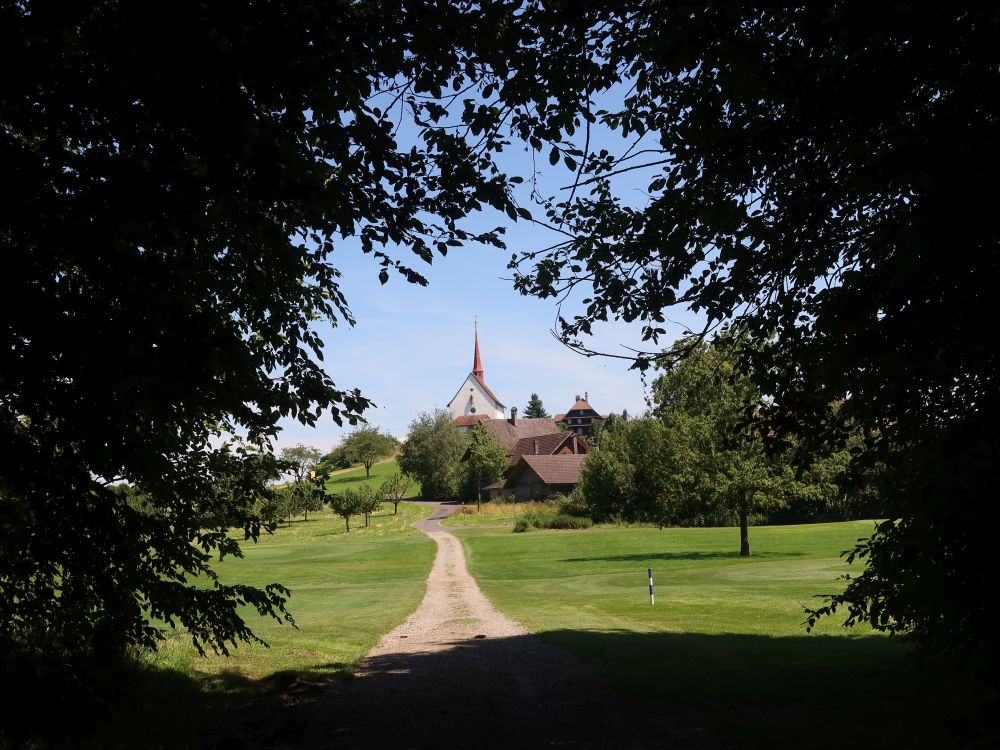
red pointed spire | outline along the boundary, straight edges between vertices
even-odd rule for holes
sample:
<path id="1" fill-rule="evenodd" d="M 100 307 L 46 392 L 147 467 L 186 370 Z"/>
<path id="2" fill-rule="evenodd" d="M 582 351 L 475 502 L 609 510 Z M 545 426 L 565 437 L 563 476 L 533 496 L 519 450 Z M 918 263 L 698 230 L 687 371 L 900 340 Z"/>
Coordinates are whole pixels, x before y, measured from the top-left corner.
<path id="1" fill-rule="evenodd" d="M 481 383 L 485 384 L 484 374 L 479 347 L 478 338 L 478 324 L 476 324 L 475 342 L 474 357 L 474 361 L 472 373 Z"/>

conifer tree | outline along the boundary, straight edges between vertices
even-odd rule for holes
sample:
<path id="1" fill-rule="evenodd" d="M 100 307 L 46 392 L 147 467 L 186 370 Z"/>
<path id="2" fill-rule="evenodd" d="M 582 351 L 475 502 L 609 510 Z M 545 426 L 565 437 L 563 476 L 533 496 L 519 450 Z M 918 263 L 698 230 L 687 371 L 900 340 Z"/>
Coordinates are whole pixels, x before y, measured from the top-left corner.
<path id="1" fill-rule="evenodd" d="M 536 393 L 532 393 L 523 414 L 524 418 L 550 418 L 550 414 L 545 409 L 541 399 Z"/>

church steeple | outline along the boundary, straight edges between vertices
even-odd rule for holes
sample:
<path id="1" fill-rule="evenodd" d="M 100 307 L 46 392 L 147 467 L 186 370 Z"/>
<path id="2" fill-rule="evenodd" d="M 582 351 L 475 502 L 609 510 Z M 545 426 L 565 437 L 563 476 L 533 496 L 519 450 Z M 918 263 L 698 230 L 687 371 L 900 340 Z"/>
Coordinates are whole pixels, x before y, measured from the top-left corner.
<path id="1" fill-rule="evenodd" d="M 474 362 L 472 372 L 479 382 L 485 384 L 484 374 L 479 347 L 478 338 L 478 322 L 475 325 L 475 335 Z"/>

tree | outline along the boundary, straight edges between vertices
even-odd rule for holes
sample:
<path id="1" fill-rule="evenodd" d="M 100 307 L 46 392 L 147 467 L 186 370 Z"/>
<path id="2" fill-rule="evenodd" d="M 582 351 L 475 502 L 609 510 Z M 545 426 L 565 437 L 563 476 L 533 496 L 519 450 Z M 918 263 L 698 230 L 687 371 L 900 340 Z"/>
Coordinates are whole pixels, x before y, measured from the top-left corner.
<path id="1" fill-rule="evenodd" d="M 394 507 L 393 514 L 398 514 L 398 505 L 406 496 L 413 484 L 413 480 L 409 476 L 402 472 L 394 472 L 385 479 L 379 488 L 379 492 L 385 501 L 392 503 Z"/>
<path id="2" fill-rule="evenodd" d="M 287 7 L 257 3 L 221 8 L 171 3 L 153 26 L 130 6 L 97 0 L 56 9 L 32 1 L 2 5 L 0 20 L 4 66 L 1 158 L 7 179 L 0 237 L 0 301 L 0 328 L 5 362 L 0 370 L 0 433 L 5 461 L 0 480 L 0 611 L 3 668 L 18 666 L 19 700 L 38 707 L 59 700 L 46 674 L 101 695 L 92 665 L 107 662 L 133 645 L 155 648 L 164 621 L 190 633 L 198 648 L 227 649 L 254 636 L 240 613 L 244 603 L 264 616 L 285 620 L 285 589 L 224 584 L 213 577 L 207 561 L 214 552 L 237 549 L 223 527 L 203 528 L 197 506 L 211 494 L 217 463 L 241 459 L 237 446 L 223 459 L 222 438 L 238 434 L 249 452 L 265 452 L 285 417 L 313 426 L 322 415 L 354 424 L 369 402 L 359 391 L 337 387 L 322 365 L 316 321 L 353 322 L 331 254 L 341 237 L 354 237 L 378 265 L 383 284 L 394 270 L 408 282 L 427 283 L 397 251 L 425 260 L 470 241 L 500 244 L 497 232 L 469 233 L 460 219 L 486 204 L 516 216 L 508 181 L 457 133 L 431 128 L 402 143 L 395 125 L 408 99 L 440 94 L 444 86 L 476 76 L 452 42 L 468 15 L 457 5 L 385 7 L 369 2 Z M 159 513 L 143 513 L 108 488 L 125 480 L 154 501 Z M 245 535 L 254 540 L 262 527 L 248 517 Z M 31 691 L 44 683 L 44 700 Z"/>
<path id="3" fill-rule="evenodd" d="M 286 463 L 288 472 L 293 476 L 296 483 L 305 481 L 310 478 L 322 456 L 322 452 L 317 448 L 299 443 L 294 446 L 283 448 L 280 453 L 281 460 Z"/>
<path id="4" fill-rule="evenodd" d="M 337 493 L 329 496 L 327 501 L 332 511 L 336 514 L 342 517 L 345 521 L 346 531 L 350 533 L 350 517 L 361 514 L 365 499 L 362 493 L 362 488 L 347 488 Z"/>
<path id="5" fill-rule="evenodd" d="M 380 459 L 392 455 L 399 445 L 398 441 L 390 435 L 381 433 L 376 427 L 368 426 L 363 426 L 356 429 L 345 438 L 342 445 L 345 454 L 352 463 L 360 463 L 366 468 L 366 476 L 370 476 L 371 467 Z"/>
<path id="6" fill-rule="evenodd" d="M 439 409 L 432 412 L 421 412 L 410 424 L 408 433 L 399 453 L 398 462 L 402 471 L 416 478 L 421 484 L 423 497 L 446 499 L 454 498 L 458 493 L 462 475 L 460 461 L 469 441 L 453 423 L 449 412 Z"/>
<path id="7" fill-rule="evenodd" d="M 525 408 L 523 414 L 523 418 L 550 418 L 550 414 L 544 408 L 542 401 L 536 393 L 532 393 L 528 404 Z"/>
<path id="8" fill-rule="evenodd" d="M 592 433 L 587 439 L 588 444 L 594 447 L 599 447 L 601 442 L 603 433 L 609 430 L 615 429 L 616 425 L 622 422 L 627 422 L 629 418 L 627 410 L 623 410 L 620 415 L 613 412 L 608 414 L 606 418 L 602 420 L 595 420 L 592 426 Z"/>
<path id="9" fill-rule="evenodd" d="M 370 526 L 370 519 L 372 515 L 380 510 L 384 500 L 384 496 L 374 488 L 363 484 L 358 490 L 358 510 L 364 517 L 366 527 Z"/>
<path id="10" fill-rule="evenodd" d="M 352 463 L 346 453 L 342 444 L 322 457 L 316 466 L 317 475 L 327 479 L 333 471 L 350 468 Z"/>
<path id="11" fill-rule="evenodd" d="M 751 345 L 732 334 L 714 338 L 711 344 L 681 340 L 673 348 L 686 350 L 684 358 L 679 360 L 672 351 L 666 355 L 671 368 L 653 382 L 654 413 L 666 427 L 665 441 L 673 457 L 669 481 L 676 489 L 698 499 L 705 508 L 723 508 L 735 514 L 740 527 L 740 556 L 751 555 L 748 527 L 750 515 L 785 503 L 792 475 L 782 453 L 766 454 L 760 413 L 766 402 L 752 380 L 737 369 L 741 349 Z"/>
<path id="12" fill-rule="evenodd" d="M 495 482 L 502 478 L 510 466 L 503 444 L 481 424 L 477 424 L 471 432 L 471 439 L 465 459 L 468 473 L 476 488 L 477 511 L 481 509 L 481 498 L 482 484 L 484 479 L 490 482 Z"/>
<path id="13" fill-rule="evenodd" d="M 680 506 L 680 500 L 688 496 L 668 479 L 672 456 L 663 423 L 651 417 L 629 421 L 616 420 L 602 427 L 598 445 L 588 454 L 583 467 L 579 489 L 591 515 L 598 520 L 627 520 L 665 525 L 690 523 L 697 512 L 686 513 Z"/>
<path id="14" fill-rule="evenodd" d="M 280 488 L 282 514 L 290 527 L 292 515 L 302 514 L 304 520 L 308 521 L 308 511 L 320 511 L 326 501 L 326 496 L 322 486 L 321 480 L 306 479 L 288 484 Z"/>
<path id="15" fill-rule="evenodd" d="M 472 108 L 478 132 L 510 131 L 568 170 L 567 187 L 557 198 L 540 197 L 542 221 L 561 233 L 553 247 L 515 257 L 515 286 L 525 294 L 562 300 L 576 289 L 583 297 L 581 314 L 560 321 L 560 336 L 582 350 L 595 322 L 616 318 L 640 322 L 651 343 L 666 335 L 675 309 L 695 311 L 710 329 L 730 320 L 774 346 L 746 352 L 740 366 L 772 400 L 764 411 L 770 440 L 841 446 L 855 429 L 866 444 L 848 469 L 851 476 L 880 461 L 893 478 L 885 483 L 900 516 L 885 522 L 851 556 L 868 564 L 818 615 L 846 607 L 849 623 L 866 620 L 879 630 L 908 635 L 927 650 L 965 654 L 995 681 L 1000 653 L 982 593 L 992 589 L 993 537 L 1000 523 L 992 469 L 1000 455 L 1000 350 L 984 343 L 980 321 L 992 319 L 1000 231 L 991 216 L 998 192 L 990 165 L 998 161 L 999 17 L 987 6 L 969 3 L 891 5 L 851 1 L 781 6 L 715 0 L 698 5 L 631 2 L 608 4 L 525 3 L 498 40 L 482 85 L 499 94 L 489 107 Z M 639 355 L 638 366 L 649 366 L 659 354 Z"/>

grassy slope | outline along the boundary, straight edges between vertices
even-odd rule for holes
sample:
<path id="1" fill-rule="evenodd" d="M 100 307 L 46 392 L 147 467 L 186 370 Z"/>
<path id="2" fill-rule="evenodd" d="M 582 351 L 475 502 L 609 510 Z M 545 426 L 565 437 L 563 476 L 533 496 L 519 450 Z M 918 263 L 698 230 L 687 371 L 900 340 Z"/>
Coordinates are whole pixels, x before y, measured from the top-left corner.
<path id="1" fill-rule="evenodd" d="M 813 636 L 804 635 L 802 606 L 816 603 L 812 595 L 839 589 L 836 577 L 848 569 L 838 555 L 871 529 L 870 521 L 752 529 L 753 558 L 739 559 L 737 529 L 695 529 L 599 528 L 586 532 L 479 530 L 459 531 L 468 552 L 470 568 L 489 597 L 505 612 L 548 639 L 572 649 L 621 689 L 658 704 L 682 704 L 702 710 L 711 726 L 743 747 L 804 747 L 814 743 L 882 742 L 884 746 L 949 746 L 943 716 L 958 708 L 962 685 L 934 686 L 940 675 L 921 670 L 909 657 L 904 645 L 861 628 L 847 630 L 826 621 Z M 655 608 L 649 605 L 646 568 L 653 567 L 657 594 Z"/>
<path id="2" fill-rule="evenodd" d="M 435 550 L 434 542 L 407 525 L 430 512 L 429 506 L 401 503 L 399 515 L 391 515 L 391 506 L 372 518 L 371 526 L 365 529 L 363 518 L 353 518 L 351 534 L 346 534 L 343 520 L 327 511 L 311 514 L 309 522 L 297 521 L 255 544 L 244 545 L 245 558 L 214 564 L 224 581 L 263 585 L 279 581 L 293 592 L 288 604 L 298 629 L 259 618 L 254 611 L 243 613 L 253 630 L 271 646 L 242 645 L 229 657 L 211 655 L 201 658 L 184 635 L 174 636 L 149 658 L 155 668 L 148 674 L 138 699 L 145 709 L 120 720 L 104 742 L 128 746 L 133 738 L 145 735 L 153 725 L 164 746 L 184 745 L 195 736 L 200 724 L 211 723 L 210 713 L 250 702 L 262 693 L 301 678 L 323 680 L 351 675 L 355 665 L 380 637 L 401 622 L 420 603 Z"/>
<path id="3" fill-rule="evenodd" d="M 339 473 L 329 478 L 326 484 L 326 489 L 329 494 L 351 487 L 367 485 L 377 489 L 390 474 L 399 471 L 398 463 L 393 459 L 372 465 L 371 477 L 367 477 L 363 466 Z M 419 497 L 421 488 L 419 482 L 414 482 L 407 496 L 412 498 Z"/>

